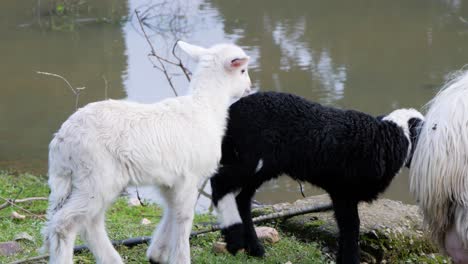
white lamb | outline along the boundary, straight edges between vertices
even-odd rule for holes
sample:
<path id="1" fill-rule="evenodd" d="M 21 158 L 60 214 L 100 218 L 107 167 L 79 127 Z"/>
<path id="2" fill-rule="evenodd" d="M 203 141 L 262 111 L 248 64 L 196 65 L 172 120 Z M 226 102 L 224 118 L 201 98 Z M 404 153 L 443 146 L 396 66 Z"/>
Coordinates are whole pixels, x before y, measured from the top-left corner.
<path id="1" fill-rule="evenodd" d="M 78 232 L 87 243 L 98 263 L 124 263 L 112 245 L 105 229 L 105 211 L 128 185 L 153 185 L 158 187 L 166 202 L 163 217 L 152 238 L 147 254 L 151 263 L 190 263 L 189 237 L 192 224 L 199 183 L 216 172 L 221 155 L 221 142 L 224 135 L 230 100 L 250 91 L 251 82 L 247 71 L 248 57 L 241 48 L 231 44 L 220 44 L 207 49 L 179 41 L 178 46 L 199 63 L 190 82 L 191 95 L 168 99 L 152 104 L 143 104 L 112 100 L 92 103 L 80 109 L 65 121 L 51 142 L 49 148 L 49 182 L 51 193 L 49 198 L 48 221 L 43 231 L 45 248 L 50 251 L 50 263 L 72 264 L 74 242 Z"/>

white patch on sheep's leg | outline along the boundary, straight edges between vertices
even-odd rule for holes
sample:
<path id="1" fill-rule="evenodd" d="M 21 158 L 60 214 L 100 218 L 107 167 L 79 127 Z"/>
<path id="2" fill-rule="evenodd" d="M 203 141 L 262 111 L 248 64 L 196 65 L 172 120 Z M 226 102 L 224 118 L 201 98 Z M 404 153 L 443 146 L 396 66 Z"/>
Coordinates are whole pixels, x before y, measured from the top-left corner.
<path id="1" fill-rule="evenodd" d="M 263 166 L 263 161 L 264 160 L 260 159 L 255 170 L 255 173 L 259 172 Z"/>
<path id="2" fill-rule="evenodd" d="M 237 206 L 234 193 L 227 193 L 223 198 L 218 201 L 217 210 L 218 214 L 218 218 L 221 228 L 225 228 L 242 222 Z"/>

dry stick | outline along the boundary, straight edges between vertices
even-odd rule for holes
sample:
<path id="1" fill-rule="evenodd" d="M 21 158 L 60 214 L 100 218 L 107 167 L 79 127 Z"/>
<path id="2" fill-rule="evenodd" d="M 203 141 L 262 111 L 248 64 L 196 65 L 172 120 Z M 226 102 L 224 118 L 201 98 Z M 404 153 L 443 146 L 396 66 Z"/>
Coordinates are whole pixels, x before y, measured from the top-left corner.
<path id="1" fill-rule="evenodd" d="M 57 74 L 47 72 L 37 71 L 38 74 L 41 74 L 51 76 L 62 79 L 68 86 L 75 96 L 75 111 L 78 107 L 79 96 L 81 91 L 82 90 L 86 88 L 84 87 L 73 88 L 71 85 L 64 77 Z"/>
<path id="2" fill-rule="evenodd" d="M 37 201 L 45 201 L 49 200 L 45 197 L 29 197 L 31 198 L 17 199 L 11 199 L 1 198 L 6 200 L 8 201 L 1 205 L 0 206 L 0 210 L 1 210 L 10 206 L 13 204 L 24 203 L 24 202 Z"/>
<path id="3" fill-rule="evenodd" d="M 141 19 L 137 10 L 135 10 L 135 13 L 145 38 L 150 46 L 151 50 L 151 56 L 155 57 L 158 61 L 160 65 L 159 69 L 162 71 L 165 76 L 175 95 L 178 96 L 177 91 L 176 91 L 171 79 L 172 79 L 167 70 L 163 62 L 163 61 L 174 64 L 174 63 L 157 55 L 153 46 L 151 42 L 148 37 L 143 25 Z M 153 66 L 155 66 L 154 63 Z"/>
<path id="4" fill-rule="evenodd" d="M 253 222 L 256 223 L 263 222 L 280 218 L 287 218 L 303 214 L 320 212 L 332 210 L 332 204 L 324 204 L 326 205 L 311 206 L 294 209 L 287 210 L 265 215 L 253 218 Z M 129 247 L 144 243 L 148 243 L 152 238 L 148 236 L 141 237 L 131 238 L 128 239 L 112 241 L 113 246 L 118 246 L 123 245 Z M 203 234 L 212 232 L 217 231 L 221 229 L 219 225 L 212 225 L 209 229 L 197 231 L 192 231 L 190 235 L 191 238 Z M 38 256 L 33 258 L 21 260 L 9 264 L 19 264 L 26 263 L 30 261 L 35 261 L 49 257 L 48 253 L 47 255 Z M 74 253 L 78 253 L 84 250 L 88 250 L 88 247 L 84 245 L 74 247 Z"/>
<path id="5" fill-rule="evenodd" d="M 304 193 L 303 187 L 301 182 L 298 180 L 297 181 L 300 187 L 300 191 L 304 199 L 306 197 Z"/>
<path id="6" fill-rule="evenodd" d="M 29 214 L 34 216 L 43 220 L 47 220 L 44 217 L 33 213 L 32 212 L 17 205 L 13 202 L 12 202 L 8 199 L 1 197 L 0 198 L 0 199 L 4 200 L 4 201 L 12 206 L 17 208 L 28 213 Z"/>
<path id="7" fill-rule="evenodd" d="M 175 50 L 176 47 L 179 40 L 177 40 L 174 45 L 172 49 L 172 53 L 174 57 L 178 60 L 178 65 L 181 69 L 184 74 L 189 82 L 191 81 L 190 74 L 191 76 L 191 73 L 182 63 L 181 59 L 176 55 Z"/>
<path id="8" fill-rule="evenodd" d="M 108 98 L 108 81 L 105 76 L 106 75 L 102 75 L 103 81 L 104 79 L 105 87 L 105 93 L 104 97 L 106 101 Z"/>

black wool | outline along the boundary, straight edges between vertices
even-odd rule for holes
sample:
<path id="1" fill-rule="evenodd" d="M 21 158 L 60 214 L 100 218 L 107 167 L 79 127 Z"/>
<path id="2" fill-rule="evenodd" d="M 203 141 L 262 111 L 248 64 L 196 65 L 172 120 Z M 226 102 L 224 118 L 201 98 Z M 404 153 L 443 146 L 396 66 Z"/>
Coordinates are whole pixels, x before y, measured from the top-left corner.
<path id="1" fill-rule="evenodd" d="M 227 130 L 223 140 L 221 166 L 211 180 L 214 205 L 228 193 L 239 192 L 236 198 L 237 207 L 244 226 L 223 232 L 230 252 L 234 253 L 243 246 L 250 255 L 262 256 L 264 251 L 255 233 L 251 219 L 251 200 L 257 188 L 264 182 L 285 174 L 296 180 L 308 182 L 325 190 L 332 199 L 336 218 L 340 232 L 338 263 L 359 263 L 359 248 L 358 244 L 359 220 L 357 205 L 360 201 L 371 201 L 386 189 L 394 177 L 409 158 L 411 143 L 405 135 L 403 128 L 392 122 L 357 111 L 337 109 L 310 102 L 298 96 L 283 93 L 269 92 L 261 92 L 242 98 L 230 107 Z M 412 117 L 410 127 L 421 121 Z M 410 129 L 413 144 L 415 129 Z"/>

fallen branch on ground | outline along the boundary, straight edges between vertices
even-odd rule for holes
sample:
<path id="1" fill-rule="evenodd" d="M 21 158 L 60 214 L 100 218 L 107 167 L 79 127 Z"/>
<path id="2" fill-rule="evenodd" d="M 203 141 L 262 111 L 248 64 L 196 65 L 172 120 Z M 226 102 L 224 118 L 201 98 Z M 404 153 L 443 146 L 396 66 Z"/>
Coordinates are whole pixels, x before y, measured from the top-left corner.
<path id="1" fill-rule="evenodd" d="M 286 210 L 253 218 L 253 223 L 258 223 L 276 219 L 281 218 L 287 218 L 303 214 L 320 212 L 332 210 L 332 204 L 325 204 L 327 205 L 311 206 L 294 209 Z M 144 236 L 142 237 L 138 237 L 121 240 L 112 241 L 113 246 L 121 246 L 121 245 L 129 247 L 135 246 L 140 244 L 147 243 L 152 239 L 148 236 Z M 217 231 L 221 229 L 219 225 L 212 225 L 209 229 L 191 232 L 190 238 L 203 234 Z M 49 257 L 48 254 L 39 256 L 10 263 L 11 264 L 21 264 L 39 260 L 44 259 Z M 74 253 L 78 253 L 89 248 L 85 245 L 81 245 L 74 247 Z"/>
<path id="2" fill-rule="evenodd" d="M 22 211 L 23 211 L 40 219 L 45 220 L 46 220 L 43 216 L 35 214 L 28 210 L 24 208 L 17 205 L 16 204 L 15 202 L 10 201 L 10 199 L 5 199 L 7 198 L 0 197 L 0 199 L 4 200 L 4 201 L 10 205 L 19 209 Z"/>
<path id="3" fill-rule="evenodd" d="M 0 198 L 6 200 L 6 202 L 1 205 L 0 206 L 0 210 L 1 210 L 10 206 L 13 204 L 35 201 L 45 201 L 49 200 L 45 197 L 29 197 L 31 198 L 18 199 L 14 199 Z"/>

